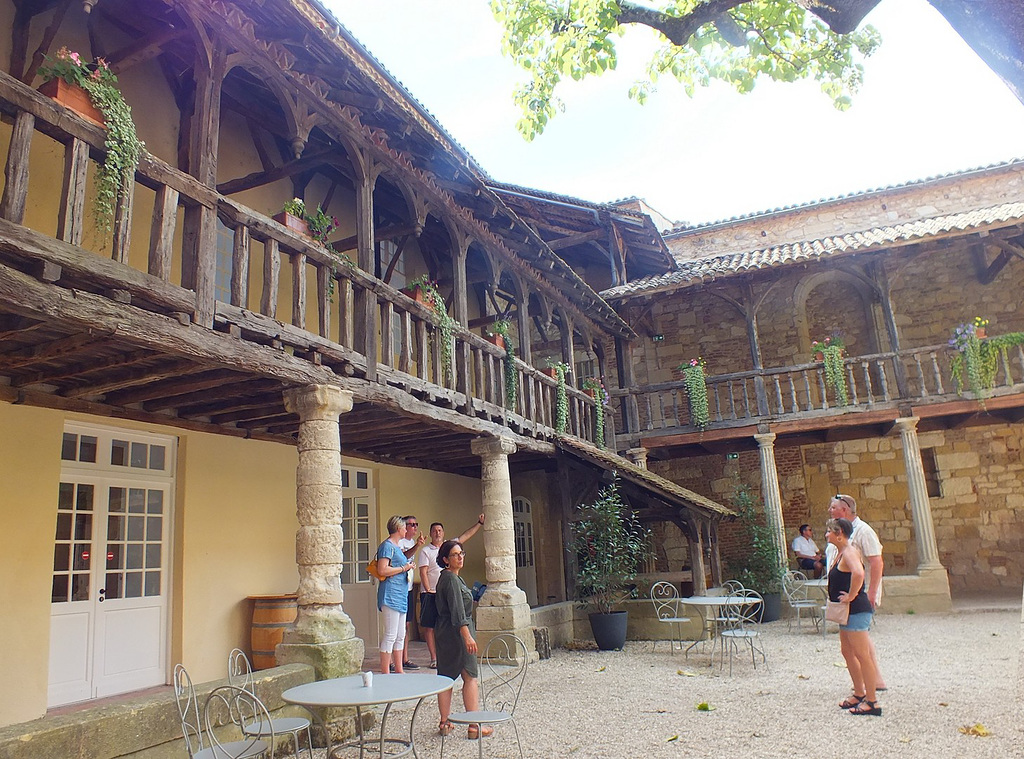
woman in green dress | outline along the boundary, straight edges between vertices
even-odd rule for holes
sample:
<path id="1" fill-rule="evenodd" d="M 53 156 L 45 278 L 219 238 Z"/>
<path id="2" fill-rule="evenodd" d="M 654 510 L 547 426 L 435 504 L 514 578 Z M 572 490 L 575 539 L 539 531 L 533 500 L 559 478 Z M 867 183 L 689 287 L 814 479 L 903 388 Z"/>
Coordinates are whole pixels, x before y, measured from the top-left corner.
<path id="1" fill-rule="evenodd" d="M 479 677 L 474 623 L 472 618 L 473 602 L 472 593 L 460 576 L 465 560 L 464 548 L 459 540 L 448 540 L 438 550 L 437 562 L 442 568 L 436 587 L 437 620 L 435 630 L 438 674 L 456 679 L 461 676 L 463 680 L 463 703 L 467 711 L 479 710 Z M 437 695 L 440 714 L 439 734 L 449 735 L 455 726 L 447 720 L 451 712 L 452 691 L 448 690 Z M 468 738 L 473 739 L 493 733 L 493 727 L 469 725 Z"/>

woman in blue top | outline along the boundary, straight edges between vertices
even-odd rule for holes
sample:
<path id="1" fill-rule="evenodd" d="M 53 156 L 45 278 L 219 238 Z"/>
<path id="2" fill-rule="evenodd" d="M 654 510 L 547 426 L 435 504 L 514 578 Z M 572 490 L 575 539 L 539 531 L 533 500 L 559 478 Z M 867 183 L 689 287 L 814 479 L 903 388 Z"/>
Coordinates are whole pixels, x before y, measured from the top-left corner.
<path id="1" fill-rule="evenodd" d="M 384 617 L 384 636 L 380 646 L 380 662 L 382 675 L 391 672 L 392 657 L 394 652 L 395 673 L 403 673 L 403 655 L 408 603 L 408 572 L 413 571 L 416 563 L 409 559 L 398 545 L 405 532 L 405 520 L 398 516 L 391 516 L 386 524 L 390 537 L 381 543 L 376 554 L 379 582 L 377 592 L 377 605 Z"/>
<path id="2" fill-rule="evenodd" d="M 862 556 L 858 548 L 850 542 L 854 527 L 848 519 L 829 519 L 827 523 L 827 540 L 837 548 L 838 555 L 828 574 L 828 589 L 829 601 L 849 604 L 849 617 L 847 623 L 840 626 L 841 650 L 853 683 L 854 693 L 838 705 L 853 715 L 882 715 L 882 707 L 878 705 L 875 685 L 878 676 L 871 653 L 870 641 L 868 632 L 873 614 L 873 607 L 867 596 L 867 590 L 864 584 L 865 575 Z"/>

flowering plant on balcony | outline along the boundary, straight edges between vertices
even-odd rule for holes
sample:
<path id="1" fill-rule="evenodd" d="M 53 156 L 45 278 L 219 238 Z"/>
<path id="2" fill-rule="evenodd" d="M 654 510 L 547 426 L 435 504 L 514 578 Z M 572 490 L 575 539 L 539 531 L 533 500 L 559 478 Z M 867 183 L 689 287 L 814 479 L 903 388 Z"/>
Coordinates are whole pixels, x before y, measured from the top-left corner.
<path id="1" fill-rule="evenodd" d="M 601 377 L 588 377 L 583 380 L 583 390 L 591 391 L 598 402 L 595 408 L 595 442 L 598 448 L 603 449 L 605 446 L 605 420 L 604 416 L 605 408 L 608 404 L 608 396 Z"/>
<path id="2" fill-rule="evenodd" d="M 439 292 L 437 283 L 425 274 L 415 278 L 408 283 L 406 289 L 414 291 L 418 288 L 422 291 L 427 302 L 438 317 L 437 329 L 433 336 L 441 341 L 440 348 L 441 367 L 445 381 L 451 381 L 453 373 L 452 369 L 453 361 L 455 320 L 449 315 L 443 296 Z"/>
<path id="3" fill-rule="evenodd" d="M 329 247 L 329 236 L 339 225 L 339 221 L 336 216 L 332 216 L 323 211 L 318 203 L 315 212 L 310 212 L 304 201 L 299 198 L 294 198 L 283 205 L 283 210 L 306 222 L 310 236 L 324 247 Z"/>
<path id="4" fill-rule="evenodd" d="M 974 318 L 971 322 L 963 323 L 954 328 L 949 344 L 955 351 L 950 363 L 952 379 L 957 392 L 962 394 L 965 386 L 964 375 L 966 375 L 966 386 L 978 399 L 984 408 L 984 398 L 989 396 L 994 388 L 1000 357 L 1002 357 L 1004 366 L 1009 366 L 1008 349 L 1013 346 L 1024 345 L 1024 332 L 1008 333 L 988 338 L 985 333 L 990 320 L 979 317 Z"/>
<path id="5" fill-rule="evenodd" d="M 105 234 L 110 231 L 116 202 L 132 181 L 144 143 L 138 139 L 131 111 L 117 85 L 117 78 L 103 57 L 88 63 L 77 53 L 61 47 L 54 57 L 45 56 L 45 62 L 36 72 L 46 81 L 60 79 L 71 85 L 81 87 L 88 95 L 91 102 L 102 114 L 107 132 L 105 143 L 106 154 L 97 174 L 93 213 L 98 232 Z"/>
<path id="6" fill-rule="evenodd" d="M 707 365 L 703 358 L 698 357 L 689 360 L 678 367 L 683 379 L 685 392 L 687 396 L 690 413 L 691 424 L 699 430 L 703 431 L 710 424 L 705 370 Z"/>
<path id="7" fill-rule="evenodd" d="M 564 434 L 567 426 L 569 409 L 568 404 L 566 388 L 566 375 L 569 371 L 569 365 L 560 361 L 554 361 L 549 359 L 548 364 L 549 368 L 554 369 L 557 383 L 556 390 L 556 410 L 555 429 L 557 434 Z"/>
<path id="8" fill-rule="evenodd" d="M 837 405 L 849 405 L 849 399 L 846 379 L 843 370 L 843 356 L 845 352 L 845 344 L 840 334 L 836 333 L 820 341 L 814 340 L 811 345 L 811 350 L 816 354 L 821 354 L 826 381 L 834 390 Z"/>
<path id="9" fill-rule="evenodd" d="M 497 317 L 487 328 L 487 335 L 492 338 L 501 337 L 501 342 L 494 340 L 495 344 L 504 349 L 505 353 L 503 364 L 505 387 L 505 407 L 509 410 L 515 410 L 518 393 L 518 372 L 515 362 L 515 350 L 511 335 L 512 320 Z"/>

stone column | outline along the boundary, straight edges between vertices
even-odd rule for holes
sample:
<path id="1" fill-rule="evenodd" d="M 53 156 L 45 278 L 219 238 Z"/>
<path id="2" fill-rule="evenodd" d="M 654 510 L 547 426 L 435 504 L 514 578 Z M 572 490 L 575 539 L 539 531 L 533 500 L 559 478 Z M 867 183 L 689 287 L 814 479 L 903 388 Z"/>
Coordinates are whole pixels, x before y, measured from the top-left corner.
<path id="1" fill-rule="evenodd" d="M 780 487 L 774 450 L 775 433 L 764 433 L 753 435 L 759 446 L 759 451 L 762 480 L 762 492 L 768 525 L 777 533 L 780 566 L 786 567 L 788 564 Z"/>
<path id="2" fill-rule="evenodd" d="M 918 569 L 933 570 L 943 570 L 939 558 L 925 476 L 916 427 L 919 420 L 916 416 L 895 419 L 900 432 L 907 475 L 910 500 L 919 558 Z"/>
<path id="3" fill-rule="evenodd" d="M 648 457 L 648 449 L 644 447 L 630 448 L 626 452 L 626 456 L 633 464 L 642 469 L 648 469 L 648 465 L 647 461 Z"/>
<path id="4" fill-rule="evenodd" d="M 510 632 L 521 638 L 531 652 L 535 650 L 530 609 L 525 592 L 516 585 L 516 572 L 511 483 L 508 461 L 508 456 L 516 451 L 516 446 L 509 438 L 478 438 L 471 443 L 472 452 L 482 459 L 481 483 L 483 508 L 485 515 L 484 535 L 485 569 L 487 588 L 477 607 L 477 642 L 482 650 L 489 640 L 499 633 Z"/>
<path id="5" fill-rule="evenodd" d="M 297 486 L 297 511 L 296 558 L 299 573 L 298 614 L 295 624 L 285 632 L 283 642 L 276 649 L 277 664 L 304 663 L 315 667 L 317 679 L 328 679 L 360 671 L 364 652 L 363 641 L 355 636 L 355 627 L 342 607 L 343 595 L 340 580 L 343 543 L 341 466 L 339 416 L 353 407 L 352 394 L 333 385 L 312 385 L 286 391 L 284 397 L 286 410 L 299 415 Z"/>

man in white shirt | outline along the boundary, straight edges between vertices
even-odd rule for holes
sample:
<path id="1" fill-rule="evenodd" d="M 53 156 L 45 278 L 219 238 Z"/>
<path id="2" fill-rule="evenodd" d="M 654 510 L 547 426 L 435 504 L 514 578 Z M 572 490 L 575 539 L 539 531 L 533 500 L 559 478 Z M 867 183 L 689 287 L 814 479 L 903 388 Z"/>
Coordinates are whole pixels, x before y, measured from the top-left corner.
<path id="1" fill-rule="evenodd" d="M 837 493 L 831 500 L 828 509 L 830 517 L 834 519 L 844 518 L 850 520 L 853 526 L 853 533 L 849 541 L 861 551 L 864 562 L 866 578 L 863 585 L 867 590 L 867 597 L 871 601 L 873 609 L 877 609 L 881 602 L 881 588 L 884 565 L 882 554 L 882 546 L 874 529 L 867 523 L 859 518 L 856 513 L 857 507 L 856 502 L 852 496 Z M 877 690 L 885 690 L 886 686 L 882 677 L 873 640 L 869 639 L 872 657 L 878 676 Z M 826 565 L 830 570 L 835 560 L 836 548 L 830 543 L 826 550 Z"/>
<path id="2" fill-rule="evenodd" d="M 792 541 L 791 548 L 798 560 L 799 567 L 804 570 L 813 572 L 815 578 L 820 577 L 823 567 L 822 555 L 812 538 L 813 530 L 807 523 L 800 526 L 798 536 Z"/>
<path id="3" fill-rule="evenodd" d="M 430 668 L 436 669 L 436 650 L 434 632 L 437 617 L 435 599 L 436 588 L 441 569 L 437 562 L 438 550 L 445 541 L 444 527 L 439 521 L 430 525 L 431 542 L 421 549 L 418 559 L 418 568 L 420 579 L 420 598 L 421 602 L 419 622 L 430 654 Z M 480 514 L 476 523 L 457 537 L 458 541 L 463 544 L 474 535 L 484 525 L 485 515 Z"/>

